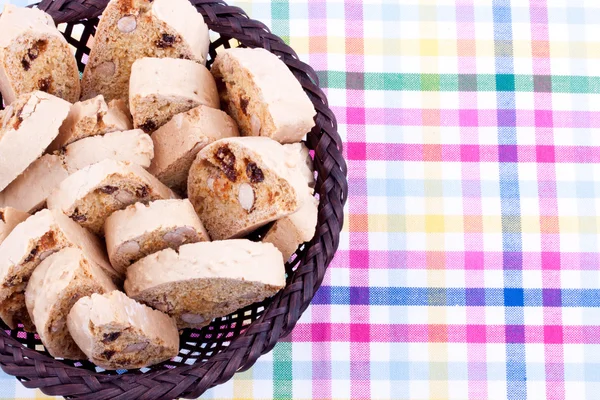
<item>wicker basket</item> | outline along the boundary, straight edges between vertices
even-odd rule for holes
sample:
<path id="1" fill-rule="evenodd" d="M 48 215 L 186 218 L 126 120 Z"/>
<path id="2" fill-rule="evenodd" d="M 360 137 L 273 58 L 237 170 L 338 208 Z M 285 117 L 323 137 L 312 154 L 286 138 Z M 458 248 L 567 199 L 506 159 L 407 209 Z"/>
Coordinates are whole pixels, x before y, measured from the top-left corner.
<path id="1" fill-rule="evenodd" d="M 191 0 L 203 16 L 210 29 L 218 34 L 210 47 L 210 58 L 214 59 L 219 49 L 233 46 L 262 47 L 281 57 L 300 82 L 317 110 L 316 126 L 308 136 L 307 145 L 314 153 L 314 166 L 318 174 L 316 188 L 320 203 L 316 235 L 310 243 L 301 248 L 286 266 L 288 279 L 286 288 L 274 297 L 217 320 L 201 330 L 186 330 L 181 337 L 179 356 L 172 360 L 146 369 L 112 372 L 104 371 L 87 362 L 78 362 L 54 359 L 45 352 L 38 337 L 21 329 L 10 330 L 4 326 L 0 333 L 0 363 L 3 371 L 17 377 L 27 388 L 40 388 L 45 394 L 80 399 L 111 400 L 196 398 L 208 389 L 230 379 L 236 372 L 250 368 L 261 355 L 271 350 L 280 338 L 289 333 L 311 301 L 338 246 L 343 219 L 343 207 L 347 197 L 346 165 L 342 155 L 342 145 L 334 115 L 328 107 L 327 99 L 318 86 L 318 78 L 313 69 L 299 60 L 296 53 L 262 23 L 249 19 L 241 9 L 217 0 Z M 67 23 L 63 34 L 76 49 L 76 57 L 81 71 L 89 51 L 87 44 L 94 32 L 100 15 L 109 0 L 44 0 L 37 6 L 51 14 L 57 23 Z"/>

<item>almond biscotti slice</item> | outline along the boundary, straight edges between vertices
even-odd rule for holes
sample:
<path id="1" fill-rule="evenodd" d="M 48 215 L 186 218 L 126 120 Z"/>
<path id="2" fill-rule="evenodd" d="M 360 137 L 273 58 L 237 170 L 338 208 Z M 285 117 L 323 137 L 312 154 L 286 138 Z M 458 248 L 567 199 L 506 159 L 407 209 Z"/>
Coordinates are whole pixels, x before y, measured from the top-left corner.
<path id="1" fill-rule="evenodd" d="M 19 8 L 12 5 L 6 5 L 0 17 L 0 31 L 3 35 L 0 39 L 0 88 L 5 104 L 10 104 L 23 94 L 29 93 L 38 90 L 49 93 L 73 103 L 79 99 L 80 93 L 79 73 L 76 61 L 68 43 L 56 27 L 50 15 L 38 9 L 30 8 Z"/>
<path id="2" fill-rule="evenodd" d="M 103 228 L 106 218 L 114 212 L 137 202 L 147 202 L 162 199 L 178 198 L 177 195 L 139 165 L 107 159 L 79 170 L 65 179 L 53 193 L 47 199 L 47 208 L 60 210 L 82 226 L 101 236 L 104 232 Z"/>
<path id="3" fill-rule="evenodd" d="M 202 65 L 189 60 L 164 58 L 143 58 L 138 60 L 133 64 L 131 72 L 129 104 L 135 127 L 150 133 L 161 127 L 175 115 L 187 111 L 200 105 L 204 105 L 214 108 L 219 108 L 219 97 L 214 79 L 206 67 Z"/>
<path id="4" fill-rule="evenodd" d="M 107 104 L 102 95 L 91 99 L 73 104 L 67 118 L 62 125 L 58 136 L 48 148 L 49 151 L 54 151 L 78 140 L 95 135 L 102 135 L 110 132 L 131 130 L 133 128 L 126 102 L 122 100 L 114 100 Z"/>
<path id="5" fill-rule="evenodd" d="M 2 207 L 0 210 L 0 245 L 12 230 L 20 223 L 27 219 L 31 215 L 27 213 L 16 209 L 11 207 Z"/>
<path id="6" fill-rule="evenodd" d="M 297 211 L 303 200 L 302 196 L 307 189 L 306 182 L 297 168 L 298 157 L 290 157 L 281 144 L 269 138 L 263 137 L 242 137 L 225 139 L 214 142 L 200 151 L 190 170 L 188 181 L 188 192 L 189 198 L 213 240 L 241 237 L 259 227 Z"/>
<path id="7" fill-rule="evenodd" d="M 277 56 L 262 48 L 231 48 L 219 52 L 211 69 L 218 85 L 221 102 L 227 111 L 238 123 L 241 134 L 245 136 L 266 136 L 283 143 L 299 142 L 314 126 L 315 109 L 299 82 L 288 68 Z"/>
<path id="8" fill-rule="evenodd" d="M 104 294 L 118 289 L 112 281 L 96 263 L 89 258 L 78 248 L 70 247 L 53 254 L 41 262 L 39 266 L 33 271 L 25 292 L 25 300 L 28 312 L 36 328 L 38 334 L 47 351 L 54 357 L 69 359 L 84 359 L 85 355 L 74 342 L 68 330 L 66 323 L 67 317 L 72 307 L 80 298 L 96 293 Z"/>
<path id="9" fill-rule="evenodd" d="M 30 213 L 34 213 L 46 207 L 46 199 L 49 195 L 69 174 L 64 164 L 61 156 L 56 154 L 46 154 L 32 163 L 28 168 L 4 189 L 0 194 L 0 206 L 5 207 L 11 207 L 23 209 Z"/>
<path id="10" fill-rule="evenodd" d="M 266 243 L 272 243 L 282 254 L 286 262 L 300 245 L 311 240 L 315 234 L 318 216 L 318 200 L 309 195 L 298 211 L 288 216 L 274 222 L 273 226 L 269 229 L 262 241 Z"/>
<path id="11" fill-rule="evenodd" d="M 154 153 L 152 139 L 141 130 L 130 130 L 132 131 L 112 132 L 104 135 L 85 138 L 71 144 L 53 154 L 46 154 L 33 163 L 0 194 L 0 206 L 13 206 L 32 212 L 37 211 L 45 207 L 48 196 L 70 175 L 85 167 L 107 159 L 119 161 L 128 161 L 146 168 L 150 165 Z"/>
<path id="12" fill-rule="evenodd" d="M 123 272 L 129 265 L 148 255 L 167 248 L 177 249 L 183 244 L 209 240 L 208 235 L 189 200 L 172 200 L 158 200 L 147 204 L 137 203 L 123 210 L 115 212 L 107 218 L 104 229 L 109 258 L 114 268 Z"/>
<path id="13" fill-rule="evenodd" d="M 154 146 L 152 140 L 142 130 L 136 129 L 132 130 L 113 132 L 100 136 L 89 137 L 70 144 L 61 153 L 64 158 L 64 162 L 69 173 L 73 173 L 92 164 L 108 159 L 116 161 L 129 162 L 144 168 L 148 168 L 154 155 Z"/>
<path id="14" fill-rule="evenodd" d="M 262 241 L 271 243 L 277 247 L 283 255 L 284 260 L 288 260 L 301 244 L 311 240 L 314 236 L 318 217 L 318 200 L 313 197 L 313 189 L 315 182 L 312 161 L 308 148 L 303 143 L 297 143 L 293 144 L 286 144 L 284 147 L 290 157 L 297 157 L 297 167 L 305 179 L 306 185 L 304 193 L 305 199 L 299 210 L 292 214 L 276 221 L 273 224 L 263 237 Z"/>
<path id="15" fill-rule="evenodd" d="M 290 157 L 297 157 L 297 168 L 299 169 L 307 184 L 311 188 L 315 188 L 315 181 L 313 161 L 309 150 L 304 143 L 294 143 L 292 144 L 284 144 L 285 151 L 289 154 Z"/>
<path id="16" fill-rule="evenodd" d="M 175 115 L 171 120 L 151 135 L 154 143 L 155 156 L 150 167 L 149 171 L 165 184 L 179 193 L 185 192 L 187 188 L 187 179 L 189 170 L 198 152 L 207 145 L 218 139 L 239 136 L 238 128 L 234 121 L 223 111 L 205 106 L 199 106 L 187 112 Z"/>
<path id="17" fill-rule="evenodd" d="M 71 104 L 61 99 L 43 92 L 38 91 L 20 96 L 17 100 L 0 113 L 0 192 L 16 178 L 33 162 L 39 157 L 58 134 L 60 126 L 68 114 Z"/>
<path id="18" fill-rule="evenodd" d="M 178 251 L 167 249 L 144 258 L 128 268 L 125 289 L 129 296 L 152 307 L 167 313 L 175 318 L 179 328 L 199 328 L 209 324 L 213 318 L 224 316 L 239 309 L 274 295 L 285 286 L 285 271 L 281 254 L 274 246 L 268 243 L 257 243 L 242 239 L 224 241 L 195 243 L 181 246 Z"/>
<path id="19" fill-rule="evenodd" d="M 127 100 L 129 96 L 129 83 L 132 64 L 138 59 L 145 57 L 187 59 L 204 64 L 208 53 L 209 41 L 208 29 L 202 17 L 188 0 L 111 0 L 102 14 L 95 37 L 95 43 L 85 69 L 82 81 L 82 99 L 88 99 L 101 94 L 108 100 L 119 99 Z"/>
<path id="20" fill-rule="evenodd" d="M 112 267 L 98 239 L 88 231 L 82 228 L 59 211 L 42 210 L 24 221 L 16 227 L 0 245 L 0 317 L 9 327 L 14 329 L 18 323 L 23 323 L 26 330 L 32 330 L 33 326 L 25 305 L 24 292 L 29 279 L 32 273 L 41 262 L 53 253 L 67 247 L 75 247 L 81 249 L 83 253 L 97 264 L 116 282 L 120 280 L 121 276 Z"/>
<path id="21" fill-rule="evenodd" d="M 174 320 L 162 312 L 154 310 L 127 297 L 123 292 L 114 291 L 103 295 L 95 294 L 82 298 L 75 303 L 70 312 L 67 319 L 67 325 L 70 333 L 75 342 L 86 355 L 91 362 L 107 370 L 142 368 L 162 362 L 174 357 L 178 354 L 179 344 L 179 335 Z"/>

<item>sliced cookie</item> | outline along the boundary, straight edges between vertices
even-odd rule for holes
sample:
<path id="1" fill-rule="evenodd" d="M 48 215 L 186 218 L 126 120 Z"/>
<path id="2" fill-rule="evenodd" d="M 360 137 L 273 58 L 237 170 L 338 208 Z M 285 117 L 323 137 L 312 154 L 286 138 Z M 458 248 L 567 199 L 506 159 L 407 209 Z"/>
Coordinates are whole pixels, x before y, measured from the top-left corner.
<path id="1" fill-rule="evenodd" d="M 27 213 L 16 209 L 11 207 L 2 207 L 0 210 L 0 245 L 12 230 L 20 223 L 27 219 L 30 215 Z"/>
<path id="2" fill-rule="evenodd" d="M 107 159 L 79 170 L 65 179 L 53 193 L 47 199 L 48 208 L 60 210 L 82 226 L 99 235 L 104 233 L 103 228 L 106 218 L 114 212 L 137 202 L 147 202 L 161 199 L 178 198 L 177 195 L 139 165 Z"/>
<path id="3" fill-rule="evenodd" d="M 79 100 L 80 92 L 79 73 L 75 57 L 69 45 L 61 33 L 57 29 L 51 16 L 38 9 L 32 8 L 21 8 L 11 5 L 6 5 L 0 17 L 0 31 L 2 35 L 0 42 L 0 90 L 6 105 L 11 104 L 21 95 L 38 90 L 49 93 L 72 103 Z"/>
<path id="4" fill-rule="evenodd" d="M 103 12 L 94 38 L 95 44 L 92 49 L 82 80 L 82 99 L 88 99 L 101 94 L 108 100 L 119 99 L 127 100 L 129 96 L 129 84 L 131 67 L 136 60 L 145 57 L 186 59 L 205 64 L 210 41 L 207 27 L 202 16 L 188 0 L 111 0 Z"/>
<path id="5" fill-rule="evenodd" d="M 230 48 L 219 52 L 211 69 L 219 88 L 219 94 L 226 111 L 235 119 L 239 126 L 241 134 L 245 136 L 266 136 L 283 143 L 299 142 L 314 126 L 315 109 L 299 82 L 285 64 L 276 56 L 263 48 Z"/>
<path id="6" fill-rule="evenodd" d="M 285 286 L 285 271 L 281 253 L 270 243 L 257 243 L 242 239 L 224 241 L 195 243 L 181 246 L 178 251 L 167 249 L 144 258 L 128 268 L 125 289 L 129 296 L 152 307 L 167 313 L 175 318 L 179 328 L 198 328 L 209 324 L 214 318 L 226 315 L 241 308 L 274 295 Z"/>
<path id="7" fill-rule="evenodd" d="M 25 292 L 25 300 L 28 312 L 39 336 L 47 351 L 54 357 L 69 359 L 84 359 L 85 355 L 74 342 L 68 330 L 66 322 L 68 314 L 72 307 L 80 298 L 96 293 L 106 293 L 117 289 L 114 283 L 104 272 L 102 268 L 89 258 L 79 248 L 69 247 L 51 255 L 41 262 L 39 266 L 33 271 Z"/>
<path id="8" fill-rule="evenodd" d="M 72 308 L 67 319 L 67 325 L 70 333 L 75 342 L 93 364 L 109 370 L 141 368 L 162 362 L 174 357 L 178 354 L 179 344 L 179 337 L 177 328 L 173 319 L 160 311 L 154 310 L 127 297 L 123 292 L 115 291 L 103 295 L 95 294 L 79 299 Z"/>
<path id="9" fill-rule="evenodd" d="M 24 324 L 26 330 L 32 330 L 33 326 L 25 305 L 24 292 L 29 279 L 34 270 L 41 262 L 52 254 L 66 247 L 75 247 L 81 249 L 83 253 L 97 264 L 110 276 L 113 281 L 120 281 L 120 275 L 112 268 L 100 243 L 97 238 L 64 215 L 59 211 L 42 210 L 15 227 L 0 246 L 0 317 L 13 330 L 19 322 Z"/>
<path id="10" fill-rule="evenodd" d="M 300 207 L 307 189 L 306 182 L 297 168 L 298 157 L 290 157 L 283 146 L 270 138 L 260 137 L 244 137 L 224 139 L 214 142 L 200 151 L 190 170 L 188 181 L 188 192 L 189 198 L 213 240 L 241 237 L 270 222 L 296 212 Z"/>
<path id="11" fill-rule="evenodd" d="M 132 131 L 112 132 L 104 135 L 85 138 L 71 144 L 53 154 L 46 154 L 34 162 L 0 194 L 0 206 L 10 206 L 22 208 L 30 212 L 35 212 L 45 207 L 48 196 L 70 175 L 85 167 L 107 159 L 119 161 L 128 161 L 143 167 L 149 166 L 154 154 L 152 141 L 149 136 L 140 130 L 130 130 Z"/>
<path id="12" fill-rule="evenodd" d="M 39 157 L 58 134 L 60 126 L 68 114 L 71 104 L 61 99 L 43 92 L 38 91 L 21 96 L 0 113 L 0 192 L 24 171 L 27 167 Z"/>
<path id="13" fill-rule="evenodd" d="M 143 58 L 138 60 L 133 64 L 131 72 L 129 104 L 135 127 L 150 133 L 167 123 L 174 115 L 187 111 L 200 105 L 204 105 L 214 108 L 219 108 L 219 98 L 214 79 L 208 70 L 201 64 L 188 60 L 164 58 Z"/>
<path id="14" fill-rule="evenodd" d="M 187 179 L 189 170 L 198 152 L 207 145 L 218 139 L 239 136 L 239 132 L 236 124 L 226 113 L 220 110 L 205 106 L 199 106 L 189 111 L 175 115 L 171 120 L 151 135 L 154 143 L 155 156 L 149 169 L 151 173 L 168 186 L 179 193 L 185 192 L 187 188 Z"/>
<path id="15" fill-rule="evenodd" d="M 291 144 L 285 144 L 284 147 L 290 158 L 291 157 L 297 157 L 298 162 L 297 167 L 305 179 L 307 185 L 311 188 L 315 188 L 315 181 L 313 161 L 309 150 L 304 143 L 295 143 Z"/>
<path id="16" fill-rule="evenodd" d="M 126 102 L 122 100 L 114 100 L 107 104 L 102 95 L 91 99 L 73 104 L 67 118 L 62 125 L 58 136 L 49 147 L 48 151 L 55 151 L 78 140 L 95 135 L 102 135 L 110 132 L 131 130 L 133 128 Z"/>
<path id="17" fill-rule="evenodd" d="M 158 200 L 147 204 L 137 203 L 123 210 L 115 212 L 107 218 L 104 228 L 108 252 L 111 263 L 116 270 L 123 271 L 131 264 L 148 255 L 167 248 L 177 249 L 183 244 L 209 240 L 208 235 L 189 200 L 173 200 Z"/>
<path id="18" fill-rule="evenodd" d="M 287 261 L 300 245 L 311 240 L 314 236 L 318 217 L 318 201 L 313 195 L 313 189 L 315 182 L 312 161 L 308 148 L 303 143 L 285 144 L 284 146 L 290 157 L 297 157 L 297 167 L 305 179 L 307 185 L 304 192 L 305 199 L 299 210 L 292 214 L 275 221 L 265 235 L 262 241 L 271 243 L 277 247 L 283 255 L 285 261 Z"/>
<path id="19" fill-rule="evenodd" d="M 286 262 L 300 245 L 311 240 L 315 234 L 318 216 L 318 200 L 309 195 L 298 211 L 288 216 L 274 222 L 273 226 L 269 229 L 262 241 L 266 243 L 271 243 L 280 250 Z"/>

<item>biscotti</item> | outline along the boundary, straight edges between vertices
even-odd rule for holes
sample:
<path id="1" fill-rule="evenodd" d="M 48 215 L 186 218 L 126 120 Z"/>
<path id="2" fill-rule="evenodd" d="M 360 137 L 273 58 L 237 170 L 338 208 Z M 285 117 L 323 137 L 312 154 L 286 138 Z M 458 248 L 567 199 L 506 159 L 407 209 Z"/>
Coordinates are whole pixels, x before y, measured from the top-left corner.
<path id="1" fill-rule="evenodd" d="M 129 104 L 135 127 L 143 129 L 146 133 L 151 133 L 166 123 L 175 115 L 189 110 L 200 105 L 204 105 L 214 108 L 219 108 L 219 97 L 214 79 L 208 70 L 202 65 L 189 60 L 164 58 L 141 58 L 132 65 L 129 98 Z"/>
<path id="2" fill-rule="evenodd" d="M 95 135 L 102 135 L 110 132 L 131 130 L 133 128 L 126 102 L 122 100 L 114 100 L 107 104 L 102 95 L 91 99 L 73 104 L 67 117 L 60 129 L 58 136 L 49 147 L 48 151 L 54 151 L 78 140 Z"/>
<path id="3" fill-rule="evenodd" d="M 148 167 L 153 157 L 153 144 L 151 138 L 141 130 L 132 130 L 121 132 L 114 132 L 101 136 L 89 137 L 70 144 L 57 153 L 44 155 L 33 163 L 0 194 L 0 206 L 11 206 L 34 212 L 45 207 L 47 198 L 68 176 L 85 167 L 107 159 L 119 161 L 129 161 L 144 167 Z"/>
<path id="4" fill-rule="evenodd" d="M 227 111 L 238 123 L 241 134 L 245 136 L 266 136 L 283 143 L 299 142 L 314 126 L 315 108 L 298 81 L 284 63 L 277 56 L 262 48 L 233 48 L 222 50 L 217 56 L 211 70 L 218 84 L 221 101 Z"/>
<path id="5" fill-rule="evenodd" d="M 242 239 L 228 241 L 206 242 L 184 245 L 180 247 L 178 252 L 169 249 L 147 256 L 128 268 L 125 289 L 130 297 L 167 313 L 175 318 L 179 328 L 198 328 L 209 324 L 213 318 L 224 316 L 238 309 L 262 300 L 275 294 L 285 286 L 285 271 L 281 253 L 270 243 L 257 243 Z"/>
<path id="6" fill-rule="evenodd" d="M 198 152 L 207 145 L 216 140 L 229 137 L 239 136 L 237 125 L 226 113 L 220 110 L 205 106 L 199 106 L 189 111 L 175 115 L 171 120 L 151 135 L 154 143 L 155 156 L 148 170 L 166 185 L 180 193 L 185 192 L 187 188 L 187 179 L 189 170 Z"/>
<path id="7" fill-rule="evenodd" d="M 138 202 L 147 202 L 161 199 L 178 198 L 178 196 L 139 165 L 111 160 L 107 159 L 79 170 L 65 179 L 53 193 L 47 198 L 47 205 L 49 209 L 56 209 L 61 211 L 84 227 L 99 235 L 103 234 L 103 225 L 107 217 L 115 211 L 123 209 L 129 205 Z"/>
<path id="8" fill-rule="evenodd" d="M 0 246 L 0 317 L 9 327 L 14 329 L 20 321 L 27 330 L 34 329 L 25 306 L 24 292 L 28 281 L 32 273 L 41 262 L 51 254 L 66 247 L 76 247 L 81 249 L 87 257 L 93 260 L 97 264 L 115 281 L 119 280 L 120 276 L 111 266 L 98 239 L 89 232 L 82 228 L 59 211 L 42 210 L 15 227 Z"/>
<path id="9" fill-rule="evenodd" d="M 299 210 L 292 214 L 276 221 L 273 224 L 263 237 L 262 241 L 271 243 L 277 247 L 283 255 L 285 261 L 287 261 L 300 245 L 312 239 L 315 233 L 317 223 L 318 211 L 318 200 L 314 197 L 312 188 L 315 183 L 312 161 L 308 148 L 302 143 L 296 143 L 283 145 L 290 157 L 297 157 L 298 162 L 297 167 L 305 179 L 307 185 L 304 191 L 305 200 Z"/>
<path id="10" fill-rule="evenodd" d="M 133 130 L 107 133 L 103 136 L 96 136 L 83 139 L 68 145 L 62 153 L 64 157 L 64 162 L 69 172 L 73 173 L 92 164 L 108 159 L 116 161 L 130 162 L 145 168 L 148 168 L 154 155 L 154 146 L 152 140 L 142 131 L 138 129 Z"/>
<path id="11" fill-rule="evenodd" d="M 69 359 L 84 359 L 85 355 L 74 342 L 68 330 L 66 322 L 68 314 L 72 307 L 80 298 L 96 293 L 100 294 L 117 290 L 111 279 L 103 272 L 102 268 L 84 254 L 80 249 L 71 247 L 53 254 L 41 262 L 39 266 L 33 271 L 25 292 L 25 300 L 28 312 L 35 326 L 38 334 L 47 351 L 54 357 Z"/>
<path id="12" fill-rule="evenodd" d="M 301 205 L 307 187 L 306 182 L 297 168 L 299 157 L 290 157 L 283 146 L 270 138 L 262 137 L 243 137 L 224 139 L 214 142 L 200 151 L 190 170 L 188 181 L 188 192 L 189 198 L 213 240 L 241 237 L 263 225 L 297 211 Z"/>
<path id="13" fill-rule="evenodd" d="M 308 196 L 298 211 L 288 216 L 274 222 L 273 226 L 269 229 L 262 241 L 268 243 L 272 243 L 282 254 L 286 262 L 291 256 L 298 248 L 301 244 L 309 241 L 314 237 L 317 223 L 318 211 L 318 200 L 312 196 Z"/>
<path id="14" fill-rule="evenodd" d="M 309 150 L 304 143 L 295 143 L 291 144 L 285 144 L 284 147 L 286 152 L 292 157 L 298 157 L 298 167 L 305 180 L 307 184 L 310 188 L 314 188 L 315 184 L 313 161 L 310 154 Z"/>
<path id="15" fill-rule="evenodd" d="M 123 272 L 128 266 L 145 256 L 167 248 L 177 249 L 183 244 L 209 240 L 208 235 L 189 200 L 173 200 L 158 200 L 147 204 L 137 203 L 130 206 L 123 210 L 115 212 L 107 218 L 104 229 L 109 258 L 114 268 Z"/>
<path id="16" fill-rule="evenodd" d="M 56 27 L 50 15 L 38 9 L 30 8 L 19 8 L 12 5 L 6 5 L 0 17 L 0 30 L 2 34 L 0 38 L 0 90 L 6 105 L 10 104 L 23 94 L 29 93 L 38 90 L 49 93 L 72 103 L 78 100 L 80 95 L 79 73 L 76 61 L 68 43 Z"/>
<path id="17" fill-rule="evenodd" d="M 103 295 L 95 294 L 79 299 L 72 308 L 67 319 L 67 325 L 70 333 L 75 342 L 79 347 L 94 364 L 108 370 L 141 368 L 174 358 L 178 354 L 179 344 L 179 336 L 174 320 L 162 312 L 154 310 L 127 297 L 123 292 L 115 291 Z"/>
<path id="18" fill-rule="evenodd" d="M 65 179 L 70 175 L 63 163 L 63 159 L 60 155 L 54 154 L 46 154 L 34 162 L 20 175 L 6 187 L 4 191 L 0 192 L 0 206 L 7 207 L 13 207 L 25 210 L 30 213 L 34 213 L 46 207 L 46 199 L 51 192 Z"/>
<path id="19" fill-rule="evenodd" d="M 4 207 L 0 209 L 0 245 L 8 235 L 18 224 L 22 222 L 30 216 L 28 213 L 21 211 L 11 207 Z"/>
<path id="20" fill-rule="evenodd" d="M 0 113 L 1 124 L 0 129 L 0 185 L 0 192 L 39 157 L 58 134 L 60 126 L 68 114 L 71 104 L 61 99 L 43 92 L 38 91 L 20 96 L 17 100 Z"/>
<path id="21" fill-rule="evenodd" d="M 208 53 L 209 41 L 208 29 L 202 17 L 188 0 L 111 0 L 102 14 L 95 37 L 95 44 L 91 51 L 88 63 L 85 69 L 82 81 L 82 99 L 88 99 L 101 94 L 109 101 L 115 99 L 128 100 L 129 83 L 132 64 L 139 58 L 147 57 L 188 59 L 204 64 Z"/>

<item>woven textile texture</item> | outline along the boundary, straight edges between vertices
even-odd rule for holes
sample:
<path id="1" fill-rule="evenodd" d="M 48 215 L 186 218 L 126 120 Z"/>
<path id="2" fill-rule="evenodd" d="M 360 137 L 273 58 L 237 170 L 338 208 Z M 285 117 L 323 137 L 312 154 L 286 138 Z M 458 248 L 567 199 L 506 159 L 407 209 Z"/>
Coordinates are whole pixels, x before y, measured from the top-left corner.
<path id="1" fill-rule="evenodd" d="M 600 399 L 600 217 L 600 3 L 596 0 L 460 0 L 456 1 L 260 0 L 234 2 L 286 40 L 318 73 L 339 122 L 349 166 L 350 196 L 340 250 L 319 292 L 293 333 L 247 372 L 205 394 L 206 399 Z M 41 393 L 24 389 L 14 378 L 1 374 L 0 398 L 45 398 Z"/>

